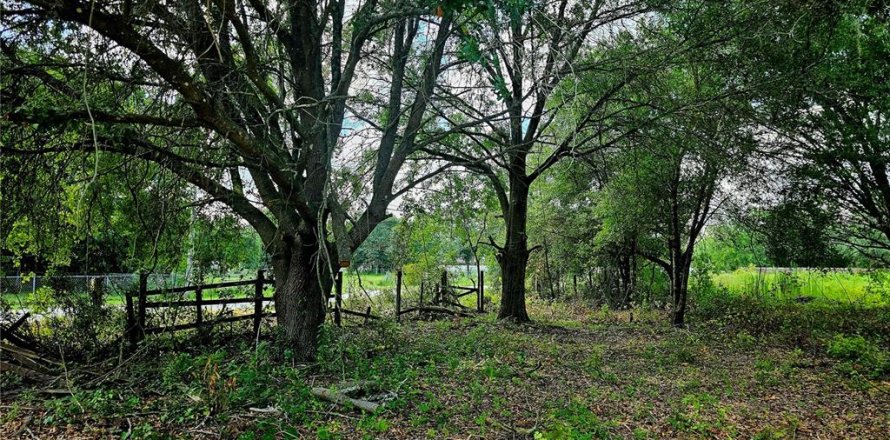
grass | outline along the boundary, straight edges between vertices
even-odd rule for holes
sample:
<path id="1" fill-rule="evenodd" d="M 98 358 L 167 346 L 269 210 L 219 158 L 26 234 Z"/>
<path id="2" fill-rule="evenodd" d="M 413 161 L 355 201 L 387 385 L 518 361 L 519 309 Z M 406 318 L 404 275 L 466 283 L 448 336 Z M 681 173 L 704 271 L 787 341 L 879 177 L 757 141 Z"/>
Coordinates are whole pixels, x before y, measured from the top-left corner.
<path id="1" fill-rule="evenodd" d="M 615 311 L 592 309 L 580 303 L 550 303 L 532 299 L 529 308 L 535 324 L 517 325 L 495 322 L 492 314 L 470 319 L 408 322 L 398 325 L 389 320 L 366 326 L 324 327 L 319 363 L 305 366 L 293 362 L 287 350 L 264 338 L 258 345 L 245 337 L 208 349 L 182 340 L 185 350 L 172 351 L 160 341 L 148 345 L 97 386 L 84 385 L 95 377 L 71 366 L 71 396 L 47 397 L 38 389 L 4 382 L 4 390 L 21 387 L 21 393 L 1 399 L 9 412 L 1 420 L 0 437 L 5 438 L 30 417 L 29 428 L 36 437 L 97 438 L 344 438 L 527 438 L 531 439 L 678 438 L 883 438 L 890 429 L 890 386 L 882 362 L 887 362 L 887 312 L 876 325 L 884 325 L 863 336 L 846 334 L 847 327 L 831 328 L 801 344 L 799 327 L 783 327 L 762 334 L 753 330 L 757 325 L 728 314 L 721 320 L 704 315 L 706 308 L 698 304 L 689 330 L 669 328 L 664 312 L 649 310 Z M 364 414 L 317 400 L 308 393 L 311 386 L 331 386 L 358 379 L 371 381 L 398 396 L 375 414 Z M 749 307 L 748 302 L 734 302 L 734 309 Z M 813 304 L 789 304 L 809 311 Z M 783 339 L 769 336 L 777 332 L 788 333 Z M 738 316 L 759 316 L 759 309 Z M 840 322 L 827 315 L 830 326 Z M 106 371 L 118 364 L 113 358 Z M 853 313 L 873 313 L 856 308 Z"/>
<path id="2" fill-rule="evenodd" d="M 886 294 L 890 289 L 890 274 L 886 271 L 865 272 L 848 270 L 836 271 L 825 271 L 810 269 L 795 269 L 787 271 L 769 269 L 743 268 L 735 271 L 713 275 L 713 281 L 716 286 L 726 289 L 730 293 L 737 295 L 751 296 L 769 299 L 790 300 L 805 298 L 825 302 L 856 304 L 868 307 L 890 304 L 890 297 Z"/>

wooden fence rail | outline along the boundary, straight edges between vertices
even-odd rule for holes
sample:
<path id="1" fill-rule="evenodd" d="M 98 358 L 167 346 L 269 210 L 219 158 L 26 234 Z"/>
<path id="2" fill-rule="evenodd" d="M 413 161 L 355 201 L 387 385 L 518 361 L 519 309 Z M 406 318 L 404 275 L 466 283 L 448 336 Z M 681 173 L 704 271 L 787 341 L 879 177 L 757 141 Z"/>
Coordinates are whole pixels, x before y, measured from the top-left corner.
<path id="1" fill-rule="evenodd" d="M 397 321 L 401 321 L 401 315 L 412 312 L 435 312 L 440 313 L 463 314 L 463 312 L 458 311 L 456 312 L 440 306 L 443 305 L 467 309 L 459 303 L 459 299 L 468 295 L 475 294 L 477 298 L 476 305 L 476 311 L 480 313 L 484 312 L 484 271 L 479 271 L 477 281 L 477 285 L 473 287 L 449 285 L 448 282 L 447 272 L 443 272 L 440 283 L 436 287 L 431 307 L 424 305 L 424 283 L 421 281 L 418 306 L 402 309 L 402 300 L 401 296 L 402 288 L 402 270 L 397 271 L 396 293 L 396 313 Z"/>
<path id="2" fill-rule="evenodd" d="M 254 333 L 258 332 L 263 318 L 276 315 L 272 313 L 263 313 L 263 303 L 274 299 L 263 295 L 263 289 L 268 281 L 264 276 L 264 270 L 259 270 L 255 279 L 162 289 L 147 290 L 148 273 L 140 273 L 138 292 L 126 292 L 126 326 L 124 335 L 133 349 L 148 334 L 153 334 L 190 329 L 198 329 L 224 323 L 246 320 L 252 320 Z M 146 313 L 148 309 L 171 308 L 181 308 L 184 307 L 195 307 L 195 322 L 174 325 L 146 327 Z M 205 321 L 203 307 L 215 305 L 228 305 L 231 304 L 254 304 L 252 314 L 224 317 Z M 204 299 L 204 291 L 254 285 L 253 297 Z M 148 301 L 148 297 L 166 294 L 188 293 L 193 291 L 196 297 L 192 300 Z"/>
<path id="3" fill-rule="evenodd" d="M 274 298 L 263 296 L 263 290 L 267 283 L 273 281 L 264 278 L 264 271 L 259 270 L 255 279 L 161 289 L 147 290 L 148 273 L 140 273 L 138 292 L 126 292 L 126 326 L 124 335 L 133 349 L 146 335 L 191 329 L 198 329 L 224 323 L 246 320 L 252 320 L 254 332 L 258 332 L 263 318 L 275 316 L 275 313 L 263 313 L 263 302 L 271 302 Z M 442 280 L 436 287 L 432 304 L 424 305 L 424 285 L 421 281 L 419 305 L 402 309 L 403 272 L 399 269 L 396 273 L 395 304 L 395 316 L 397 321 L 401 321 L 401 315 L 412 312 L 437 312 L 463 315 L 467 312 L 460 310 L 454 311 L 441 306 L 455 306 L 464 310 L 472 310 L 459 304 L 458 299 L 473 294 L 477 295 L 476 312 L 484 312 L 484 273 L 480 271 L 476 287 L 448 285 L 447 273 L 443 273 Z M 148 327 L 146 323 L 147 311 L 151 309 L 174 308 L 193 308 L 195 312 L 194 322 L 172 325 Z M 343 272 L 338 272 L 335 280 L 333 318 L 336 325 L 341 326 L 343 315 L 362 317 L 366 323 L 370 320 L 380 320 L 380 316 L 372 314 L 369 306 L 364 312 L 344 309 L 342 305 L 343 283 Z M 223 317 L 205 321 L 203 308 L 210 305 L 254 304 L 252 314 Z M 204 299 L 204 292 L 211 290 L 250 286 L 254 286 L 253 297 Z M 194 292 L 194 299 L 176 299 L 149 301 L 149 297 Z"/>

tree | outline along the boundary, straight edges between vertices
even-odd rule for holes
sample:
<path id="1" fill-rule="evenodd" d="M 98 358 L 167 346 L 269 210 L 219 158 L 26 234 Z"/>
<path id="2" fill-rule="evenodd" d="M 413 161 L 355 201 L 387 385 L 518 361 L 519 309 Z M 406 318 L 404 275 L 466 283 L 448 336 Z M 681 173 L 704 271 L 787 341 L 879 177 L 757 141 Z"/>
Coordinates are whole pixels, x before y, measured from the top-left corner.
<path id="1" fill-rule="evenodd" d="M 743 95 L 732 99 L 714 98 L 730 96 L 726 90 L 732 83 L 706 65 L 688 59 L 684 65 L 666 70 L 657 83 L 658 95 L 696 105 L 676 104 L 674 108 L 681 109 L 650 124 L 630 136 L 617 152 L 619 166 L 616 176 L 610 179 L 600 209 L 604 225 L 602 234 L 617 235 L 621 241 L 626 237 L 643 236 L 634 240 L 637 253 L 661 267 L 670 280 L 673 326 L 684 326 L 690 270 L 696 245 L 705 227 L 727 198 L 726 188 L 731 187 L 733 177 L 743 176 L 753 145 L 753 132 L 740 124 L 748 105 Z"/>
<path id="2" fill-rule="evenodd" d="M 525 305 L 527 265 L 530 253 L 527 229 L 530 187 L 541 175 L 565 157 L 580 156 L 622 137 L 623 133 L 611 125 L 616 94 L 638 75 L 634 61 L 633 38 L 627 30 L 629 20 L 642 16 L 649 8 L 644 2 L 602 1 L 587 5 L 565 1 L 532 2 L 516 1 L 496 1 L 469 13 L 470 26 L 460 29 L 462 65 L 459 78 L 438 89 L 444 97 L 438 113 L 449 127 L 458 127 L 463 136 L 446 138 L 435 148 L 425 149 L 430 154 L 466 168 L 486 178 L 497 196 L 505 227 L 504 244 L 498 244 L 490 237 L 489 244 L 495 247 L 502 278 L 502 297 L 497 317 L 522 322 L 529 320 Z M 594 88 L 572 82 L 573 73 L 580 70 L 598 73 Z M 589 95 L 580 106 L 574 97 L 581 94 Z M 614 44 L 617 50 L 605 50 Z"/>
<path id="3" fill-rule="evenodd" d="M 587 284 L 587 294 L 605 293 L 594 290 L 591 270 L 605 265 L 600 256 L 595 238 L 601 226 L 594 212 L 598 191 L 602 188 L 598 176 L 600 169 L 588 166 L 585 159 L 580 161 L 566 160 L 554 166 L 549 173 L 542 177 L 532 189 L 529 216 L 530 239 L 536 245 L 540 245 L 542 250 L 530 259 L 530 269 L 534 276 L 533 281 L 538 292 L 549 292 L 554 298 L 566 290 L 562 288 L 563 277 L 571 278 L 571 290 L 574 294 L 580 292 L 578 285 L 579 276 L 582 284 Z"/>
<path id="4" fill-rule="evenodd" d="M 105 155 L 94 160 L 69 158 L 65 175 L 58 173 L 53 162 L 46 163 L 38 157 L 5 156 L 0 174 L 0 189 L 3 195 L 3 209 L 0 213 L 0 247 L 19 271 L 41 273 L 71 272 L 80 274 L 93 273 L 132 272 L 140 270 L 170 271 L 177 266 L 183 251 L 183 237 L 189 229 L 189 212 L 183 206 L 193 202 L 193 192 L 173 176 L 151 162 L 126 161 L 122 158 Z"/>
<path id="5" fill-rule="evenodd" d="M 440 72 L 457 5 L 445 7 L 441 17 L 429 17 L 436 10 L 406 2 L 369 1 L 353 6 L 342 0 L 329 1 L 295 0 L 269 4 L 252 0 L 187 1 L 164 4 L 151 1 L 90 2 L 75 0 L 32 0 L 4 8 L 9 25 L 1 34 L 5 74 L 4 156 L 42 155 L 55 169 L 65 169 L 65 157 L 103 152 L 149 161 L 193 185 L 217 203 L 225 205 L 257 231 L 270 257 L 275 279 L 275 308 L 285 341 L 302 360 L 315 358 L 318 329 L 325 317 L 324 296 L 332 287 L 336 261 L 354 251 L 386 216 L 389 202 L 433 175 L 417 165 L 401 173 L 429 130 L 426 114 Z M 349 144 L 342 135 L 351 125 L 362 125 L 364 132 L 374 133 L 373 151 Z M 360 201 L 343 196 L 351 193 L 339 185 L 346 179 L 361 180 Z M 364 150 L 362 164 L 350 169 L 338 157 L 357 153 Z M 356 73 L 364 68 L 381 78 L 370 85 L 356 82 Z M 115 99 L 92 100 L 90 90 L 104 90 Z"/>
<path id="6" fill-rule="evenodd" d="M 784 267 L 842 267 L 847 265 L 847 261 L 835 246 L 831 237 L 839 224 L 837 214 L 827 209 L 831 204 L 824 200 L 823 193 L 816 191 L 808 191 L 798 187 L 792 187 L 782 195 L 778 203 L 759 213 L 757 224 L 758 231 L 765 237 L 766 253 L 773 265 Z"/>
<path id="7" fill-rule="evenodd" d="M 362 268 L 372 268 L 375 270 L 392 270 L 395 264 L 393 252 L 394 242 L 394 229 L 398 226 L 399 222 L 396 218 L 390 218 L 380 223 L 363 243 L 352 255 L 352 261 L 357 269 Z"/>
<path id="8" fill-rule="evenodd" d="M 204 276 L 213 273 L 224 275 L 235 269 L 258 269 L 262 267 L 262 244 L 254 231 L 240 223 L 240 219 L 230 213 L 217 213 L 213 215 L 206 212 L 202 212 L 197 214 L 193 220 L 192 229 L 189 238 L 189 248 L 186 272 L 186 278 L 197 284 L 204 280 Z"/>
<path id="9" fill-rule="evenodd" d="M 784 157 L 791 174 L 787 176 L 799 185 L 820 190 L 841 204 L 845 223 L 861 226 L 848 229 L 834 237 L 877 258 L 890 252 L 890 130 L 886 122 L 890 114 L 890 87 L 886 78 L 890 69 L 890 14 L 884 2 L 856 1 L 824 5 L 826 10 L 811 14 L 809 20 L 794 28 L 795 33 L 786 45 L 773 46 L 768 53 L 774 62 L 761 67 L 764 75 L 786 75 L 792 79 L 765 94 L 762 119 L 775 132 L 775 139 L 763 144 L 772 157 Z"/>
<path id="10" fill-rule="evenodd" d="M 724 218 L 719 220 L 719 223 L 709 227 L 705 230 L 693 263 L 697 270 L 702 270 L 708 273 L 733 271 L 740 268 L 752 266 L 770 266 L 770 261 L 767 256 L 766 241 L 761 234 L 746 224 L 732 219 L 728 220 Z"/>

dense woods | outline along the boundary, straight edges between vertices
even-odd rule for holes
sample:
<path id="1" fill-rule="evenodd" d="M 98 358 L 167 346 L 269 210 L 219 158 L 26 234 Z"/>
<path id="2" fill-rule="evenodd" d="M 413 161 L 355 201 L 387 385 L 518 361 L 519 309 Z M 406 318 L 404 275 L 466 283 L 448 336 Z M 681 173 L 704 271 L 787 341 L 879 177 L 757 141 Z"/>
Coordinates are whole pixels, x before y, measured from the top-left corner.
<path id="1" fill-rule="evenodd" d="M 448 437 L 520 438 L 703 437 L 878 437 L 887 431 L 890 317 L 890 6 L 881 1 L 456 0 L 443 2 L 388 0 L 251 0 L 165 1 L 3 0 L 0 36 L 0 246 L 3 389 L 11 409 L 31 399 L 44 415 L 0 416 L 5 431 L 53 436 L 59 420 L 83 430 L 88 420 L 109 420 L 106 435 L 169 436 Z M 795 422 L 718 416 L 715 375 L 686 377 L 685 366 L 759 380 L 781 369 L 747 359 L 760 350 L 794 371 L 753 391 L 807 403 L 817 391 L 791 387 L 795 373 L 850 402 L 851 427 L 840 427 L 815 414 Z M 163 381 L 162 397 L 102 412 L 81 401 L 125 385 L 123 373 Z M 662 400 L 678 404 L 643 417 L 618 401 L 608 410 L 561 389 L 616 386 L 638 401 Z M 708 389 L 691 395 L 636 395 L 640 383 L 679 379 Z M 126 413 L 153 405 L 146 432 L 120 427 Z M 330 407 L 369 412 L 359 422 L 331 423 Z M 489 378 L 472 402 L 456 380 L 478 381 L 478 371 Z M 461 417 L 433 404 L 433 395 L 468 406 Z M 525 414 L 512 400 L 520 393 L 548 416 Z M 640 360 L 658 366 L 657 379 L 644 379 Z M 203 411 L 208 429 L 196 431 L 193 411 Z M 188 387 L 192 403 L 165 401 Z M 177 404 L 190 408 L 183 419 L 167 419 Z M 62 390 L 54 401 L 33 390 Z M 725 364 L 704 353 L 725 353 Z"/>

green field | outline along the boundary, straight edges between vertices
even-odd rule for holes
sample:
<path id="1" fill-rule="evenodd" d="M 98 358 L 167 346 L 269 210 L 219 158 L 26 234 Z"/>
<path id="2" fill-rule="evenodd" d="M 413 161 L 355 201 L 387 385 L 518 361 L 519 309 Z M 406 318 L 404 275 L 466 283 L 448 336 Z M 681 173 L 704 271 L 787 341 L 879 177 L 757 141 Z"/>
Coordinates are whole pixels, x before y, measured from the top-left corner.
<path id="1" fill-rule="evenodd" d="M 865 306 L 887 305 L 890 298 L 890 271 L 831 270 L 755 268 L 744 268 L 730 272 L 714 275 L 713 280 L 716 285 L 734 294 L 760 297 L 765 299 L 794 300 L 804 298 L 826 302 L 857 304 Z"/>

